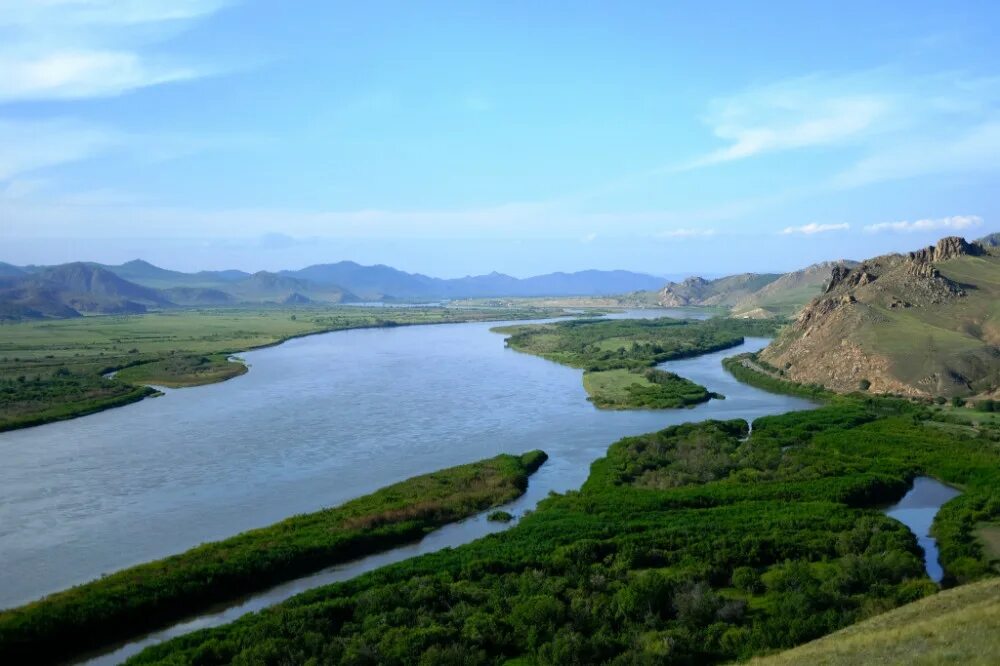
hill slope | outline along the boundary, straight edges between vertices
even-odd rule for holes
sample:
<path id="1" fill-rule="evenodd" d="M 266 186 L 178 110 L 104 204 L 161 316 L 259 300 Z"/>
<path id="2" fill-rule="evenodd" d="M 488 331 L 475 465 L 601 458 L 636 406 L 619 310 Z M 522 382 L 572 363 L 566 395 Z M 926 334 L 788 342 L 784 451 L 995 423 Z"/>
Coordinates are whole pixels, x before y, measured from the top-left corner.
<path id="1" fill-rule="evenodd" d="M 951 396 L 994 392 L 1000 382 L 1000 256 L 955 236 L 941 240 L 935 246 L 905 255 L 891 254 L 868 260 L 853 269 L 834 267 L 827 290 L 803 309 L 794 324 L 760 354 L 763 360 L 783 370 L 788 378 L 801 383 L 819 383 L 838 391 L 851 391 L 870 384 L 870 390 L 917 396 Z"/>
<path id="2" fill-rule="evenodd" d="M 835 666 L 852 666 L 856 664 L 934 664 L 951 663 L 974 664 L 995 664 L 1000 650 L 1000 579 L 991 579 L 948 590 L 877 616 L 802 646 L 770 657 L 753 660 L 754 666 L 786 666 L 800 664 Z"/>
<path id="3" fill-rule="evenodd" d="M 167 307 L 173 304 L 165 295 L 157 290 L 132 283 L 101 267 L 91 264 L 77 262 L 38 270 L 18 276 L 0 278 L 0 317 L 12 319 L 53 317 L 61 318 L 78 316 L 82 313 L 120 314 L 145 312 L 148 306 Z"/>
<path id="4" fill-rule="evenodd" d="M 682 282 L 670 282 L 658 292 L 657 303 L 666 307 L 691 306 L 721 306 L 730 308 L 734 316 L 759 317 L 789 316 L 822 292 L 834 266 L 854 266 L 856 262 L 838 261 L 814 264 L 804 269 L 785 274 L 773 273 L 761 274 L 749 273 L 737 274 L 712 280 L 696 277 L 687 278 Z"/>

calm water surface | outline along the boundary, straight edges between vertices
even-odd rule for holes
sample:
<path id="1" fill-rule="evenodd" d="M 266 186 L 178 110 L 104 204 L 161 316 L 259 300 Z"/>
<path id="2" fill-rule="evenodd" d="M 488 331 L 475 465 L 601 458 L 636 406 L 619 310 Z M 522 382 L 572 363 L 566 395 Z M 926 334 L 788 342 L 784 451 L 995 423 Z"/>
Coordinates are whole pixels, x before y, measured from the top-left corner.
<path id="1" fill-rule="evenodd" d="M 336 504 L 414 475 L 507 452 L 543 448 L 552 458 L 532 480 L 528 503 L 549 492 L 577 488 L 585 479 L 590 463 L 620 436 L 652 431 L 673 423 L 710 418 L 748 418 L 810 407 L 806 401 L 769 394 L 735 382 L 718 364 L 723 356 L 764 346 L 765 339 L 749 339 L 743 348 L 667 364 L 671 369 L 729 397 L 688 410 L 620 412 L 598 411 L 586 400 L 579 371 L 504 348 L 502 337 L 488 330 L 496 324 L 474 323 L 346 331 L 293 340 L 280 346 L 243 354 L 252 371 L 226 383 L 168 392 L 166 396 L 81 418 L 0 435 L 3 463 L 0 472 L 0 607 L 15 605 L 118 569 L 171 554 L 296 514 Z"/>
<path id="2" fill-rule="evenodd" d="M 937 542 L 930 534 L 930 529 L 934 519 L 942 505 L 961 494 L 959 491 L 932 478 L 926 477 L 914 478 L 913 486 L 899 502 L 884 509 L 887 515 L 903 523 L 913 532 L 924 552 L 925 566 L 929 577 L 937 583 L 943 579 L 943 570 L 940 564 Z"/>

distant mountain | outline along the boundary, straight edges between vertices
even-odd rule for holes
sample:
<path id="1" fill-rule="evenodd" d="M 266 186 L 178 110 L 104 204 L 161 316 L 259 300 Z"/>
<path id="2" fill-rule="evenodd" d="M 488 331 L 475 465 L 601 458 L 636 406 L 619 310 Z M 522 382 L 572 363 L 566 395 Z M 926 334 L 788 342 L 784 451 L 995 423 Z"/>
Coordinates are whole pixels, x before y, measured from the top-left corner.
<path id="1" fill-rule="evenodd" d="M 226 305 L 235 303 L 237 300 L 233 295 L 218 289 L 199 287 L 171 287 L 160 292 L 174 304 L 185 306 L 201 306 Z"/>
<path id="2" fill-rule="evenodd" d="M 14 277 L 26 275 L 26 271 L 16 266 L 4 262 L 0 262 L 0 277 Z"/>
<path id="3" fill-rule="evenodd" d="M 834 266 L 826 290 L 801 311 L 796 321 L 760 354 L 762 359 L 796 382 L 821 384 L 835 390 L 850 391 L 865 388 L 873 392 L 886 392 L 917 396 L 995 395 L 1000 387 L 1000 250 L 988 249 L 955 236 L 940 240 L 937 245 L 907 254 L 890 254 L 867 260 L 853 268 Z"/>
<path id="4" fill-rule="evenodd" d="M 1000 232 L 996 232 L 976 240 L 975 243 L 986 248 L 991 248 L 1000 247 Z"/>
<path id="5" fill-rule="evenodd" d="M 281 271 L 281 275 L 308 280 L 315 283 L 338 285 L 367 300 L 400 299 L 412 300 L 427 299 L 454 299 L 458 298 L 605 295 L 656 289 L 663 285 L 664 280 L 653 276 L 625 271 L 604 271 L 590 270 L 573 273 L 554 273 L 521 279 L 499 273 L 450 279 L 435 278 L 415 273 L 407 273 L 385 265 L 364 266 L 348 260 L 336 263 L 316 265 L 294 271 Z"/>
<path id="6" fill-rule="evenodd" d="M 660 290 L 659 302 L 666 307 L 693 306 L 734 306 L 742 300 L 781 277 L 779 273 L 769 274 L 743 273 L 710 280 L 699 277 L 690 277 L 679 283 L 671 281 Z"/>
<path id="7" fill-rule="evenodd" d="M 719 306 L 729 308 L 733 316 L 741 317 L 768 318 L 779 316 L 790 316 L 820 293 L 829 279 L 832 268 L 836 266 L 853 266 L 857 263 L 843 260 L 835 262 L 822 262 L 797 271 L 783 274 L 771 273 L 764 274 L 744 273 L 709 280 L 699 277 L 692 277 L 679 282 L 670 282 L 657 293 L 657 302 L 666 307 L 691 306 Z"/>
<path id="8" fill-rule="evenodd" d="M 319 302 L 332 303 L 353 302 L 359 300 L 355 294 L 335 285 L 325 285 L 284 275 L 261 271 L 238 281 L 227 283 L 226 290 L 241 301 L 285 302 L 294 295 L 298 298 L 306 301 L 296 300 L 293 302 Z"/>
<path id="9" fill-rule="evenodd" d="M 171 301 L 157 290 L 132 283 L 96 265 L 77 262 L 53 267 L 42 268 L 0 280 L 0 310 L 6 318 L 70 317 L 85 313 L 101 313 L 108 314 L 145 312 L 148 306 L 167 307 L 172 305 Z"/>
<path id="10" fill-rule="evenodd" d="M 212 271 L 203 271 L 196 273 L 187 273 L 161 268 L 143 260 L 137 259 L 118 265 L 105 265 L 95 264 L 115 274 L 124 279 L 144 286 L 161 289 L 168 289 L 176 287 L 207 288 L 220 288 L 230 283 L 248 278 L 251 274 L 236 270 Z"/>

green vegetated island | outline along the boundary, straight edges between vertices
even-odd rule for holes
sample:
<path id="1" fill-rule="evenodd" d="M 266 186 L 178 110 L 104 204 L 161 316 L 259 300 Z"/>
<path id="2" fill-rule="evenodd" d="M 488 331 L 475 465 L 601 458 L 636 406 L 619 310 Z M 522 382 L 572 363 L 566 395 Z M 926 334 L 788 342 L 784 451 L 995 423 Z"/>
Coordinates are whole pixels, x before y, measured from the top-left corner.
<path id="1" fill-rule="evenodd" d="M 689 407 L 721 396 L 687 379 L 655 367 L 664 362 L 731 348 L 743 344 L 745 335 L 772 336 L 781 324 L 777 321 L 715 318 L 703 321 L 683 319 L 661 318 L 645 320 L 577 320 L 547 324 L 501 327 L 493 330 L 509 336 L 506 341 L 509 347 L 573 367 L 584 369 L 583 382 L 590 399 L 597 407 L 616 409 L 648 408 L 653 409 Z"/>
<path id="2" fill-rule="evenodd" d="M 914 534 L 877 508 L 900 497 L 917 475 L 929 475 L 960 488 L 963 493 L 943 506 L 933 525 L 948 586 L 995 576 L 999 555 L 980 538 L 980 528 L 1000 519 L 1000 447 L 993 431 L 966 432 L 948 427 L 933 407 L 884 397 L 827 395 L 828 404 L 815 410 L 756 419 L 751 430 L 745 421 L 705 421 L 624 439 L 611 446 L 580 490 L 551 496 L 507 532 L 380 569 L 349 581 L 319 588 L 225 626 L 199 631 L 147 649 L 129 661 L 134 664 L 327 663 L 362 664 L 569 664 L 722 663 L 790 648 L 937 593 L 938 586 L 928 579 Z M 976 632 L 937 636 L 935 646 L 946 651 L 959 639 L 972 641 L 963 650 L 995 655 L 999 597 L 980 593 Z M 897 662 L 906 644 L 874 642 L 858 661 L 879 653 Z M 933 630 L 948 630 L 949 615 L 943 611 Z"/>
<path id="3" fill-rule="evenodd" d="M 0 662 L 9 664 L 52 663 L 127 638 L 224 602 L 318 570 L 414 540 L 443 525 L 514 500 L 525 492 L 529 478 L 548 458 L 543 451 L 533 451 L 520 456 L 505 455 L 420 476 L 390 486 L 331 509 L 293 517 L 268 527 L 247 532 L 222 541 L 205 544 L 178 555 L 126 569 L 15 609 L 0 611 Z"/>
<path id="4" fill-rule="evenodd" d="M 221 381 L 243 374 L 248 369 L 231 355 L 248 350 L 273 345 L 294 337 L 355 328 L 524 319 L 563 315 L 562 310 L 531 308 L 477 308 L 418 307 L 392 308 L 258 305 L 250 307 L 184 309 L 128 315 L 108 315 L 10 322 L 0 325 L 0 432 L 74 417 L 134 402 L 156 393 L 151 385 L 177 388 Z"/>

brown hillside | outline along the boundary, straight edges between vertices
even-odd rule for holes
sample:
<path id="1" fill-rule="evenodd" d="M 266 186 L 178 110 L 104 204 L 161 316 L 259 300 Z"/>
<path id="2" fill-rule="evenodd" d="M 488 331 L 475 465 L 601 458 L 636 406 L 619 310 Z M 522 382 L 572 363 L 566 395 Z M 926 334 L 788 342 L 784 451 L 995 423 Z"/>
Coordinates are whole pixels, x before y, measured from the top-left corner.
<path id="1" fill-rule="evenodd" d="M 930 247 L 904 255 L 892 254 L 868 260 L 854 268 L 834 266 L 825 292 L 806 306 L 788 329 L 762 353 L 762 359 L 779 368 L 793 381 L 822 384 L 837 391 L 854 391 L 870 383 L 870 391 L 920 396 L 965 395 L 995 391 L 1000 379 L 1000 258 L 982 247 L 951 236 Z"/>

